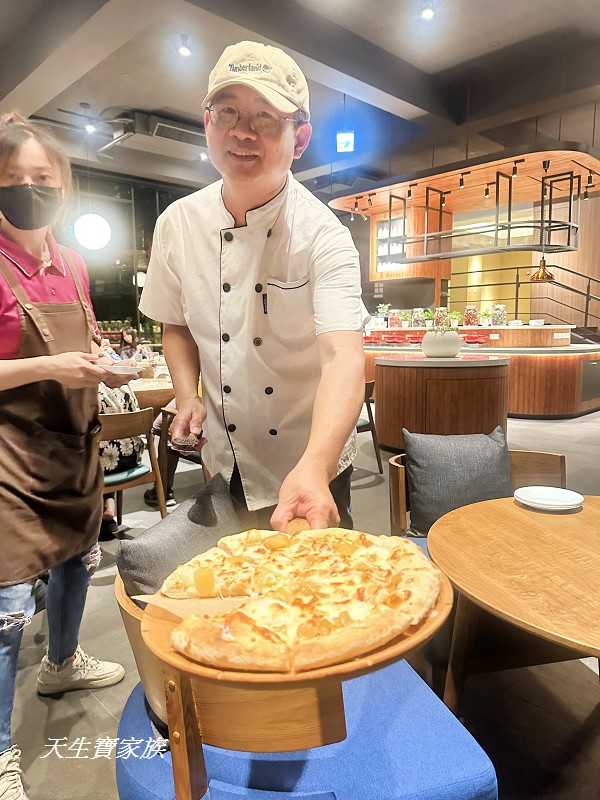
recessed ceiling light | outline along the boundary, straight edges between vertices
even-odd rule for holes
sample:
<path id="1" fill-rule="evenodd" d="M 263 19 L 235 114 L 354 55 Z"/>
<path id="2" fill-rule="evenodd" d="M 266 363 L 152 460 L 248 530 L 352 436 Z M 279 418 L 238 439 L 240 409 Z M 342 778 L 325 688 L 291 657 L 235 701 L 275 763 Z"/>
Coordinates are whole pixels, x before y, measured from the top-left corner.
<path id="1" fill-rule="evenodd" d="M 431 20 L 435 16 L 435 12 L 432 3 L 426 0 L 422 0 L 421 9 L 421 13 L 420 15 L 422 19 L 427 21 Z"/>
<path id="2" fill-rule="evenodd" d="M 181 34 L 181 44 L 178 50 L 179 54 L 184 57 L 191 56 L 192 52 L 188 45 L 188 34 Z"/>

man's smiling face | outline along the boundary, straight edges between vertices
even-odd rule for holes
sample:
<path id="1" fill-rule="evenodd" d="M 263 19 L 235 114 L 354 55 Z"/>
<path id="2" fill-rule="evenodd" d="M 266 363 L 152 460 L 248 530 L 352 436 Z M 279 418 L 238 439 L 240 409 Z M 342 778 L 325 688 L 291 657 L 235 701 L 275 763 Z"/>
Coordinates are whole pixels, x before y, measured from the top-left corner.
<path id="1" fill-rule="evenodd" d="M 209 113 L 205 112 L 205 127 L 209 152 L 212 163 L 221 174 L 226 184 L 248 188 L 250 184 L 255 184 L 258 192 L 270 191 L 283 185 L 293 160 L 301 155 L 310 140 L 311 127 L 308 123 L 298 126 L 293 121 L 284 119 L 275 133 L 269 136 L 260 135 L 253 131 L 250 124 L 254 114 L 266 112 L 280 118 L 284 117 L 256 91 L 248 86 L 237 84 L 225 88 L 214 97 L 212 104 L 227 106 L 242 112 L 239 120 L 233 128 L 222 130 L 211 123 Z"/>

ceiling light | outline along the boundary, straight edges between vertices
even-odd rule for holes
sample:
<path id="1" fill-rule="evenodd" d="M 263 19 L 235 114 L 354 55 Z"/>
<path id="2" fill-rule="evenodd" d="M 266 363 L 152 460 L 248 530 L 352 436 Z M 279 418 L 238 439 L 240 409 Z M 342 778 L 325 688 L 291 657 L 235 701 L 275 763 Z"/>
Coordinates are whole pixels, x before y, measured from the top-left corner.
<path id="1" fill-rule="evenodd" d="M 513 178 L 516 178 L 518 175 L 518 169 L 516 160 L 513 164 L 512 175 Z"/>
<path id="2" fill-rule="evenodd" d="M 372 195 L 369 194 L 368 197 L 368 207 L 372 207 Z"/>
<path id="3" fill-rule="evenodd" d="M 201 153 L 200 158 L 203 161 L 208 160 L 208 155 L 205 153 Z"/>
<path id="4" fill-rule="evenodd" d="M 355 213 L 351 212 L 350 217 L 350 222 L 353 222 L 354 220 L 354 214 Z"/>
<path id="5" fill-rule="evenodd" d="M 489 185 L 486 185 L 485 189 L 484 196 L 488 200 L 490 196 Z"/>
<path id="6" fill-rule="evenodd" d="M 440 203 L 442 207 L 445 206 L 446 202 L 445 197 L 445 193 L 442 193 Z"/>
<path id="7" fill-rule="evenodd" d="M 459 189 L 464 189 L 464 178 L 462 173 L 460 176 L 459 185 Z"/>
<path id="8" fill-rule="evenodd" d="M 411 200 L 412 198 L 412 187 L 416 187 L 418 185 L 415 183 L 409 185 L 407 193 L 407 200 Z"/>
<path id="9" fill-rule="evenodd" d="M 550 166 L 550 161 L 548 160 L 544 160 L 542 165 L 543 165 L 544 172 L 547 173 Z"/>
<path id="10" fill-rule="evenodd" d="M 589 199 L 589 195 L 587 187 L 584 192 L 583 197 L 584 200 L 588 200 Z"/>
<path id="11" fill-rule="evenodd" d="M 435 15 L 435 11 L 431 0 L 421 0 L 421 11 L 420 15 L 422 19 L 428 21 L 432 19 Z"/>
<path id="12" fill-rule="evenodd" d="M 79 217 L 75 222 L 73 232 L 76 240 L 85 248 L 91 250 L 99 250 L 103 248 L 110 242 L 112 234 L 110 225 L 105 218 L 97 214 L 92 213 L 88 213 Z"/>
<path id="13" fill-rule="evenodd" d="M 91 134 L 95 132 L 96 130 L 96 126 L 91 123 L 86 123 L 85 125 L 85 129 L 86 133 Z"/>
<path id="14" fill-rule="evenodd" d="M 358 212 L 359 210 L 358 202 L 358 198 L 355 199 L 354 208 L 354 212 Z"/>
<path id="15" fill-rule="evenodd" d="M 188 45 L 188 34 L 181 34 L 181 44 L 178 50 L 179 54 L 184 57 L 191 56 L 192 52 Z"/>
<path id="16" fill-rule="evenodd" d="M 368 218 L 367 217 L 364 213 L 361 212 L 361 216 L 364 221 L 367 221 Z"/>
<path id="17" fill-rule="evenodd" d="M 546 265 L 545 259 L 542 255 L 539 268 L 530 276 L 530 281 L 537 282 L 550 281 L 554 281 L 554 275 L 547 270 Z"/>
<path id="18" fill-rule="evenodd" d="M 592 170 L 590 170 L 589 173 L 587 181 L 587 187 L 591 188 L 593 187 L 593 183 Z"/>

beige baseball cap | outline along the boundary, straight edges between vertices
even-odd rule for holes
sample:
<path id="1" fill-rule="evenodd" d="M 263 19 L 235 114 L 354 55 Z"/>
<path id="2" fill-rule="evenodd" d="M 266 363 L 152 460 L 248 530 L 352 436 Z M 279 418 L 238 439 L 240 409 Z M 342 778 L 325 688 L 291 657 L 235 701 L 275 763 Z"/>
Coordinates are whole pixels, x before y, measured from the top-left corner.
<path id="1" fill-rule="evenodd" d="M 209 76 L 208 92 L 203 102 L 203 106 L 207 106 L 219 91 L 228 86 L 238 84 L 248 85 L 259 93 L 280 112 L 286 114 L 293 113 L 299 110 L 304 112 L 306 119 L 310 119 L 308 85 L 305 77 L 297 63 L 288 55 L 279 48 L 252 41 L 244 41 L 227 47 L 222 54 Z"/>

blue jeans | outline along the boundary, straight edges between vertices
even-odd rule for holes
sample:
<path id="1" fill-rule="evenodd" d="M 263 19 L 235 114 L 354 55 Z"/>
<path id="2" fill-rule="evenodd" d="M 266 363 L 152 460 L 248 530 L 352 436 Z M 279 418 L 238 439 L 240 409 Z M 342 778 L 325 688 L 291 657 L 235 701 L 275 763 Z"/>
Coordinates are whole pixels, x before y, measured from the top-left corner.
<path id="1" fill-rule="evenodd" d="M 55 664 L 61 664 L 74 654 L 78 645 L 78 636 L 90 579 L 100 559 L 100 551 L 96 544 L 88 553 L 74 557 L 51 569 L 46 597 L 46 607 L 48 619 L 48 659 Z M 32 581 L 0 588 L 0 754 L 12 746 L 11 726 L 18 658 L 24 626 L 30 622 L 35 609 Z"/>

